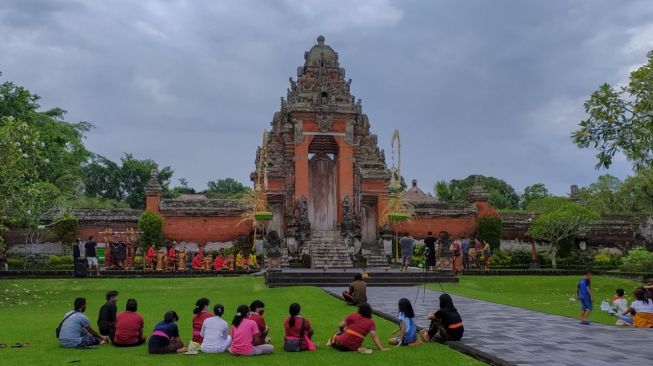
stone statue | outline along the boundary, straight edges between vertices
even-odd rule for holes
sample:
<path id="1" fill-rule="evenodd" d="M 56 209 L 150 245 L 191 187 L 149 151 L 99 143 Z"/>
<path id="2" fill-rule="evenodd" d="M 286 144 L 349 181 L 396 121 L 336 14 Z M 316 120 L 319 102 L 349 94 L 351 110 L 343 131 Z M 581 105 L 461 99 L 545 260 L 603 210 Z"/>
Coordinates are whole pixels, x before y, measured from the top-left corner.
<path id="1" fill-rule="evenodd" d="M 341 234 L 346 237 L 352 237 L 355 235 L 356 227 L 356 216 L 353 211 L 353 207 L 352 200 L 350 196 L 345 196 L 343 200 L 342 209 L 343 207 L 343 218 L 341 224 Z"/>
<path id="2" fill-rule="evenodd" d="M 310 236 L 311 226 L 308 217 L 308 204 L 307 200 L 305 196 L 301 196 L 298 203 L 299 209 L 299 216 L 298 220 L 299 222 L 298 227 L 298 231 L 299 237 L 303 240 L 307 240 Z"/>
<path id="3" fill-rule="evenodd" d="M 268 268 L 272 269 L 276 269 L 280 268 L 280 259 L 282 255 L 281 248 L 281 239 L 278 234 L 277 230 L 270 230 L 267 234 L 265 242 L 266 246 L 267 262 Z"/>

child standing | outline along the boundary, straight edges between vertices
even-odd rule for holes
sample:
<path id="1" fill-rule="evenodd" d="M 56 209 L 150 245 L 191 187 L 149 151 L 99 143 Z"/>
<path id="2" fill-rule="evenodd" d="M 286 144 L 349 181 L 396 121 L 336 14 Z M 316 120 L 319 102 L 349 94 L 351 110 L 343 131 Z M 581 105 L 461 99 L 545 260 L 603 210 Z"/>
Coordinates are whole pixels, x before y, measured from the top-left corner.
<path id="1" fill-rule="evenodd" d="M 577 298 L 580 302 L 581 306 L 580 319 L 580 324 L 586 325 L 590 324 L 588 318 L 593 308 L 592 302 L 591 285 L 591 281 L 592 275 L 590 271 L 586 271 L 583 278 L 579 282 L 577 288 Z"/>

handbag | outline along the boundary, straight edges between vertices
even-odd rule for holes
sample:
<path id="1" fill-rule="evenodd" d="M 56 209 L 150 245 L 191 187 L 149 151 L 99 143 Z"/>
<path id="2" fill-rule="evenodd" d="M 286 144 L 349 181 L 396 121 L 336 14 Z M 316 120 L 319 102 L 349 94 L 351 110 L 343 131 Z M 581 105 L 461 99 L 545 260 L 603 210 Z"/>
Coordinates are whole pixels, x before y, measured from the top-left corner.
<path id="1" fill-rule="evenodd" d="M 65 321 L 66 320 L 73 315 L 77 313 L 77 311 L 73 311 L 73 312 L 65 317 L 64 318 L 59 324 L 56 328 L 55 331 L 56 338 L 58 339 L 59 337 L 62 326 Z"/>
<path id="2" fill-rule="evenodd" d="M 305 327 L 305 322 L 303 318 L 302 319 L 302 320 L 299 337 L 296 339 L 289 339 L 287 336 L 284 341 L 284 350 L 290 352 L 298 352 L 302 350 L 302 341 L 304 337 Z"/>

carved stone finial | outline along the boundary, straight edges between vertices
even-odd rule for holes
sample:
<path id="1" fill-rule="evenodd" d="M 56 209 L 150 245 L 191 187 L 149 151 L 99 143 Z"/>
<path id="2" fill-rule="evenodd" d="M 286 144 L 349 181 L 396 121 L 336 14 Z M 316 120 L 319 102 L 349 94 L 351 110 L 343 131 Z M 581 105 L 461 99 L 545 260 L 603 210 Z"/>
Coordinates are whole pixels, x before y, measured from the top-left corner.
<path id="1" fill-rule="evenodd" d="M 321 35 L 320 34 L 317 38 L 317 41 L 318 45 L 324 45 L 325 39 L 325 37 Z"/>
<path id="2" fill-rule="evenodd" d="M 152 168 L 150 178 L 144 188 L 146 195 L 151 196 L 161 195 L 163 190 L 159 182 L 159 172 L 157 168 Z"/>
<path id="3" fill-rule="evenodd" d="M 489 194 L 485 190 L 481 182 L 482 175 L 477 175 L 474 177 L 475 181 L 474 184 L 470 190 L 470 191 L 466 198 L 471 202 L 487 202 L 489 198 Z"/>

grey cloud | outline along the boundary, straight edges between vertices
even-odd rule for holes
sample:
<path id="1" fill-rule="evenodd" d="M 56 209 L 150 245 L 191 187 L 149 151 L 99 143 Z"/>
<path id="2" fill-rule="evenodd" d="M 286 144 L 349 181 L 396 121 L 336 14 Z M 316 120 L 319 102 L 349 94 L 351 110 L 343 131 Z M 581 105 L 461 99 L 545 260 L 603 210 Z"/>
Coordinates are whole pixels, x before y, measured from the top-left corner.
<path id="1" fill-rule="evenodd" d="M 653 9 L 647 1 L 464 1 L 403 2 L 395 1 L 177 1 L 119 2 L 15 1 L 0 3 L 0 67 L 4 79 L 16 81 L 43 96 L 43 106 L 60 106 L 70 111 L 69 119 L 90 121 L 98 127 L 87 136 L 90 149 L 116 160 L 124 151 L 174 166 L 176 177 L 187 177 L 192 185 L 202 189 L 208 180 L 230 176 L 246 182 L 253 167 L 254 152 L 287 87 L 287 80 L 303 62 L 303 54 L 321 32 L 340 55 L 340 62 L 354 82 L 351 91 L 363 100 L 363 106 L 388 157 L 392 128 L 399 127 L 402 137 L 403 173 L 407 179 L 417 178 L 424 189 L 429 191 L 435 180 L 456 178 L 478 173 L 502 177 L 519 189 L 531 183 L 544 182 L 556 193 L 565 193 L 571 183 L 587 184 L 603 172 L 593 171 L 593 152 L 577 150 L 568 137 L 583 116 L 582 102 L 601 82 L 622 82 L 628 69 L 645 59 L 646 34 L 653 29 Z M 623 178 L 631 169 L 621 158 L 609 172 Z"/>

